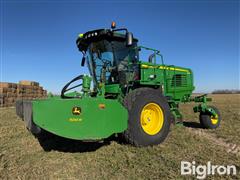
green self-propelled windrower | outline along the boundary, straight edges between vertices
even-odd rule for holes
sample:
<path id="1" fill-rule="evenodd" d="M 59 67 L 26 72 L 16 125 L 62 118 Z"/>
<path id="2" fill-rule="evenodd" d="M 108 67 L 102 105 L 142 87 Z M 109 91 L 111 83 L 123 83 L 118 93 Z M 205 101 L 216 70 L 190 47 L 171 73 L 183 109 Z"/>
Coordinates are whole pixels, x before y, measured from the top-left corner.
<path id="1" fill-rule="evenodd" d="M 76 42 L 78 49 L 82 52 L 83 56 L 81 66 L 86 64 L 89 70 L 89 75 L 79 75 L 64 86 L 61 92 L 61 96 L 50 96 L 46 99 L 28 101 L 26 100 L 17 101 L 16 106 L 17 114 L 24 119 L 27 127 L 33 134 L 37 135 L 47 131 L 51 133 L 62 137 L 79 140 L 97 140 L 107 138 L 114 134 L 123 136 L 127 142 L 137 146 L 143 146 L 159 144 L 167 137 L 170 128 L 170 124 L 182 123 L 183 118 L 179 108 L 179 103 L 195 102 L 198 104 L 192 110 L 200 113 L 199 117 L 201 125 L 205 128 L 209 128 L 213 129 L 219 126 L 221 119 L 219 111 L 215 107 L 206 105 L 211 99 L 204 95 L 195 97 L 191 96 L 194 89 L 193 78 L 193 73 L 191 69 L 172 65 L 168 65 L 164 63 L 162 54 L 158 50 L 138 45 L 138 41 L 126 28 L 116 29 L 114 22 L 110 29 L 99 29 L 87 32 L 79 35 Z M 148 61 L 138 58 L 141 51 L 149 52 L 149 56 Z M 75 88 L 79 88 L 77 92 Z"/>

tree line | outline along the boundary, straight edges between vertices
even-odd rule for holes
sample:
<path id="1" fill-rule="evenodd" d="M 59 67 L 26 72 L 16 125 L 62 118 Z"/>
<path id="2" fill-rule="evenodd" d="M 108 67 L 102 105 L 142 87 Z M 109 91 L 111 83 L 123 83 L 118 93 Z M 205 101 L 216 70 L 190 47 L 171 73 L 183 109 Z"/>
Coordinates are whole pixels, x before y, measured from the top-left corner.
<path id="1" fill-rule="evenodd" d="M 240 90 L 234 90 L 236 89 L 231 90 L 227 89 L 223 89 L 225 90 L 215 90 L 211 93 L 214 94 L 240 94 Z"/>

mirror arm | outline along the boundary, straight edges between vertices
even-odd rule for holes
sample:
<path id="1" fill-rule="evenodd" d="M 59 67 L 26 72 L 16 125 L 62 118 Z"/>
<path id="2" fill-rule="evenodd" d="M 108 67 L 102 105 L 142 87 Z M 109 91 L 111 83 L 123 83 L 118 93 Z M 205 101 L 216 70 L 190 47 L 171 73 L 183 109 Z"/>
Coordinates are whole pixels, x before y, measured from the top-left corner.
<path id="1" fill-rule="evenodd" d="M 85 64 L 85 57 L 86 53 L 83 51 L 82 50 L 83 58 L 82 56 L 81 66 L 84 66 Z"/>

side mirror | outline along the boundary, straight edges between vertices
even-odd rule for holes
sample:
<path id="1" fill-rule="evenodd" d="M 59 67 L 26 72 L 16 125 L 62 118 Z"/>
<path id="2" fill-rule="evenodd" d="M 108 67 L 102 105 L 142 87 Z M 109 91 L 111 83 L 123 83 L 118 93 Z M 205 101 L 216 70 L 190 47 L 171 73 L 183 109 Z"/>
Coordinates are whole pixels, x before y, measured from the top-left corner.
<path id="1" fill-rule="evenodd" d="M 126 36 L 127 40 L 127 46 L 131 46 L 133 43 L 133 34 L 131 32 L 127 32 Z"/>
<path id="2" fill-rule="evenodd" d="M 81 62 L 81 66 L 84 66 L 85 64 L 85 59 L 84 55 Z"/>

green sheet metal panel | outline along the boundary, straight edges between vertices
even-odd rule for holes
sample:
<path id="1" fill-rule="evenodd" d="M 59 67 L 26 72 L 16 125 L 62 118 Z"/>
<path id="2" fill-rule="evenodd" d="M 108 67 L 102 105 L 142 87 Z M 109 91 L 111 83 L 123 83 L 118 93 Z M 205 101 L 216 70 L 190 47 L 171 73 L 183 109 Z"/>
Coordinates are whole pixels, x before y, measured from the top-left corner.
<path id="1" fill-rule="evenodd" d="M 190 95 L 194 89 L 193 82 L 193 74 L 191 70 L 191 69 L 179 67 L 178 66 L 160 65 L 155 65 L 151 63 L 149 63 L 143 62 L 145 63 L 141 63 L 141 77 L 140 84 L 145 85 L 163 85 L 164 87 L 164 95 L 173 97 L 174 100 L 179 100 L 179 101 L 186 95 Z M 151 76 L 155 76 L 152 79 Z"/>
<path id="2" fill-rule="evenodd" d="M 175 100 L 180 100 L 186 95 L 190 95 L 194 89 L 193 85 L 193 81 L 192 74 L 191 70 L 185 71 L 177 70 L 180 68 L 176 68 L 176 70 L 171 70 L 166 70 L 166 86 L 165 84 L 166 94 L 168 96 L 173 96 Z"/>
<path id="3" fill-rule="evenodd" d="M 127 129 L 127 122 L 128 118 L 127 111 L 118 101 L 114 100 L 110 100 L 102 98 L 90 98 L 86 97 L 81 99 L 51 99 L 35 101 L 33 103 L 33 119 L 34 123 L 43 129 L 57 135 L 68 138 L 81 140 L 94 139 L 99 139 L 106 138 L 110 136 L 115 133 L 120 133 Z"/>
<path id="4" fill-rule="evenodd" d="M 120 85 L 118 84 L 107 84 L 109 85 L 105 85 L 105 92 L 108 93 L 112 93 L 116 94 L 120 92 L 121 88 L 120 90 Z"/>

